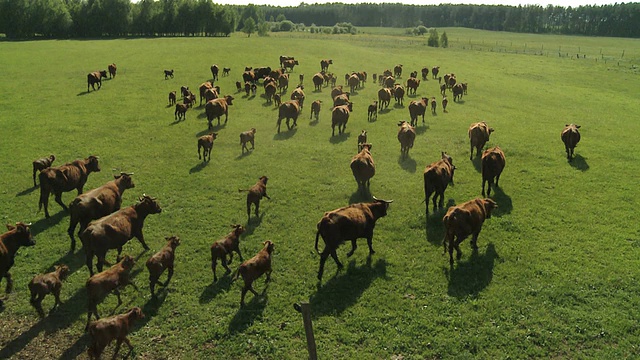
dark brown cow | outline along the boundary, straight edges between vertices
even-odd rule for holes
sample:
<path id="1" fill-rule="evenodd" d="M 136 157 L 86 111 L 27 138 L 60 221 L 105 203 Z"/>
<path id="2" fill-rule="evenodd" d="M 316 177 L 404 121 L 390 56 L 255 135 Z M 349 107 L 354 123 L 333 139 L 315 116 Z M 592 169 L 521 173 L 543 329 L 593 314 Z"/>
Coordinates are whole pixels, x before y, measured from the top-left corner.
<path id="1" fill-rule="evenodd" d="M 476 156 L 479 156 L 484 145 L 489 141 L 490 135 L 495 129 L 489 127 L 486 122 L 482 121 L 484 122 L 472 123 L 469 128 L 468 133 L 470 141 L 470 160 L 474 159 L 473 158 L 473 150 L 474 146 L 477 149 Z"/>
<path id="2" fill-rule="evenodd" d="M 263 176 L 259 178 L 258 182 L 249 189 L 239 189 L 239 192 L 246 191 L 248 192 L 246 202 L 247 208 L 248 222 L 250 219 L 250 213 L 251 205 L 255 203 L 255 213 L 256 217 L 259 217 L 259 210 L 260 200 L 264 197 L 270 200 L 270 198 L 266 192 L 266 187 L 268 180 L 268 176 Z"/>
<path id="3" fill-rule="evenodd" d="M 445 227 L 445 236 L 443 242 L 444 252 L 448 250 L 450 257 L 450 266 L 453 266 L 453 250 L 456 249 L 457 259 L 460 260 L 462 253 L 458 245 L 471 234 L 472 236 L 471 245 L 475 251 L 477 248 L 477 238 L 482 228 L 483 222 L 491 217 L 491 211 L 499 206 L 491 199 L 482 199 L 478 198 L 456 206 L 450 207 L 443 219 L 443 223 Z"/>
<path id="4" fill-rule="evenodd" d="M 217 81 L 218 79 L 219 67 L 217 64 L 213 64 L 210 69 L 212 74 L 212 80 Z"/>
<path id="5" fill-rule="evenodd" d="M 97 220 L 92 221 L 80 235 L 81 240 L 86 253 L 86 263 L 91 275 L 93 275 L 93 260 L 94 254 L 97 258 L 97 270 L 101 271 L 105 262 L 106 254 L 109 249 L 117 249 L 117 259 L 119 260 L 123 245 L 135 236 L 139 240 L 145 250 L 150 250 L 144 240 L 144 236 L 142 231 L 146 217 L 151 214 L 159 214 L 162 210 L 160 206 L 155 199 L 144 194 L 136 204 L 120 210 Z"/>
<path id="6" fill-rule="evenodd" d="M 392 93 L 390 89 L 386 88 L 381 88 L 378 92 L 379 111 L 380 110 L 384 108 L 388 108 L 392 95 Z"/>
<path id="7" fill-rule="evenodd" d="M 442 96 L 445 96 L 446 95 L 446 84 L 442 84 L 441 86 L 440 84 L 440 94 L 441 92 Z"/>
<path id="8" fill-rule="evenodd" d="M 432 78 L 435 79 L 437 78 L 439 73 L 439 69 L 440 67 L 438 66 L 434 66 L 432 69 Z"/>
<path id="9" fill-rule="evenodd" d="M 155 297 L 155 285 L 160 285 L 166 288 L 168 285 L 173 275 L 174 271 L 175 250 L 180 244 L 180 238 L 176 236 L 165 237 L 167 244 L 158 252 L 150 257 L 146 262 L 146 266 L 149 272 L 149 278 L 151 295 Z M 165 269 L 168 271 L 168 276 L 166 282 L 162 283 L 158 281 Z"/>
<path id="10" fill-rule="evenodd" d="M 324 80 L 323 74 L 319 73 L 317 73 L 312 77 L 312 81 L 314 84 L 315 91 L 321 91 Z"/>
<path id="11" fill-rule="evenodd" d="M 436 115 L 437 101 L 435 97 L 432 97 L 430 101 L 431 108 L 433 116 L 434 115 Z"/>
<path id="12" fill-rule="evenodd" d="M 294 60 L 296 59 L 292 56 L 282 55 L 279 57 L 279 61 L 280 67 L 284 67 L 284 62 L 290 60 Z"/>
<path id="13" fill-rule="evenodd" d="M 357 139 L 358 145 L 358 152 L 362 151 L 362 150 L 364 146 L 367 142 L 367 131 L 363 129 L 361 133 L 359 134 Z"/>
<path id="14" fill-rule="evenodd" d="M 265 92 L 266 103 L 269 104 L 271 103 L 274 95 L 276 94 L 277 90 L 276 84 L 274 82 L 270 82 L 266 84 L 264 88 Z"/>
<path id="15" fill-rule="evenodd" d="M 176 104 L 177 98 L 176 91 L 171 91 L 168 96 L 169 106 L 174 105 Z"/>
<path id="16" fill-rule="evenodd" d="M 429 73 L 429 68 L 427 67 L 423 67 L 421 70 L 422 80 L 425 81 L 426 81 Z"/>
<path id="17" fill-rule="evenodd" d="M 344 133 L 350 114 L 353 109 L 353 103 L 349 102 L 350 104 L 337 106 L 333 108 L 332 113 L 332 136 L 335 136 L 335 128 L 337 125 L 340 134 Z"/>
<path id="18" fill-rule="evenodd" d="M 44 206 L 45 217 L 49 219 L 48 204 L 50 194 L 53 193 L 56 202 L 66 211 L 68 210 L 67 206 L 63 203 L 61 197 L 63 192 L 68 192 L 76 189 L 78 195 L 83 194 L 83 188 L 87 180 L 90 173 L 100 171 L 98 160 L 97 156 L 90 156 L 84 160 L 79 159 L 74 161 L 57 167 L 50 167 L 40 172 L 39 176 L 40 184 L 40 188 L 39 211 Z"/>
<path id="19" fill-rule="evenodd" d="M 108 70 L 110 77 L 111 78 L 115 78 L 117 70 L 117 67 L 115 63 L 111 63 L 113 64 L 108 65 Z"/>
<path id="20" fill-rule="evenodd" d="M 295 65 L 299 65 L 299 64 L 298 60 L 287 60 L 283 62 L 282 68 L 289 71 L 290 72 L 292 72 L 295 66 Z"/>
<path id="21" fill-rule="evenodd" d="M 319 115 L 321 108 L 322 101 L 320 100 L 314 100 L 316 101 L 312 102 L 311 109 L 310 120 L 315 114 L 315 120 L 318 121 L 319 119 Z"/>
<path id="22" fill-rule="evenodd" d="M 441 154 L 441 159 L 431 164 L 426 167 L 423 174 L 424 180 L 425 201 L 426 209 L 426 214 L 428 215 L 429 200 L 431 195 L 435 193 L 433 197 L 433 208 L 435 212 L 437 207 L 442 208 L 444 205 L 444 193 L 449 184 L 449 183 L 454 184 L 454 171 L 456 168 L 453 164 L 452 158 L 443 151 Z M 438 200 L 439 197 L 439 203 L 437 206 Z"/>
<path id="23" fill-rule="evenodd" d="M 397 136 L 398 140 L 401 145 L 401 156 L 404 160 L 408 155 L 409 151 L 413 146 L 416 134 L 413 126 L 409 123 L 405 121 L 400 121 L 398 124 L 399 128 Z"/>
<path id="24" fill-rule="evenodd" d="M 405 93 L 405 90 L 403 86 L 399 84 L 395 84 L 392 92 L 394 95 L 395 100 L 398 105 L 403 106 L 403 101 Z"/>
<path id="25" fill-rule="evenodd" d="M 237 92 L 241 92 L 243 88 L 242 82 L 238 81 L 236 81 L 236 84 Z"/>
<path id="26" fill-rule="evenodd" d="M 242 153 L 244 154 L 245 149 L 248 153 L 250 151 L 249 150 L 247 146 L 248 141 L 252 146 L 252 151 L 255 147 L 254 143 L 255 141 L 255 136 L 256 130 L 255 128 L 251 128 L 250 130 L 240 133 L 240 142 L 242 149 Z"/>
<path id="27" fill-rule="evenodd" d="M 352 158 L 350 165 L 354 178 L 358 185 L 359 190 L 364 191 L 370 187 L 370 180 L 375 174 L 375 164 L 371 155 L 372 144 L 365 143 L 361 144 L 362 150 Z"/>
<path id="28" fill-rule="evenodd" d="M 343 266 L 336 253 L 337 248 L 347 240 L 351 240 L 351 250 L 347 253 L 347 257 L 352 256 L 357 247 L 356 242 L 357 238 L 366 238 L 369 249 L 369 256 L 373 255 L 375 252 L 372 247 L 373 232 L 378 219 L 387 215 L 388 206 L 392 201 L 381 200 L 374 198 L 374 202 L 368 203 L 358 203 L 330 211 L 325 213 L 321 219 L 317 224 L 317 230 L 315 244 L 316 252 L 321 255 L 319 269 L 317 277 L 321 281 L 325 263 L 330 254 L 340 270 Z M 318 251 L 318 240 L 321 235 L 325 244 L 322 254 Z"/>
<path id="29" fill-rule="evenodd" d="M 574 154 L 574 150 L 580 140 L 580 134 L 578 130 L 581 126 L 573 124 L 566 124 L 565 127 L 561 133 L 561 138 L 564 143 L 568 161 L 572 161 Z"/>
<path id="30" fill-rule="evenodd" d="M 455 84 L 452 88 L 452 90 L 454 98 L 454 102 L 457 100 L 462 100 L 462 98 L 464 91 L 462 84 Z"/>
<path id="31" fill-rule="evenodd" d="M 495 187 L 498 187 L 499 178 L 505 166 L 505 156 L 503 151 L 497 145 L 495 147 L 488 149 L 483 152 L 481 163 L 482 175 L 482 195 L 485 196 L 485 183 L 488 183 L 487 197 L 490 197 L 491 189 L 495 179 Z"/>
<path id="32" fill-rule="evenodd" d="M 126 189 L 130 189 L 136 187 L 129 173 L 122 173 L 119 175 L 115 175 L 113 180 L 108 182 L 104 185 L 88 192 L 77 196 L 69 205 L 70 221 L 68 232 L 71 242 L 71 252 L 75 251 L 76 242 L 74 237 L 74 233 L 77 225 L 80 224 L 78 235 L 82 232 L 92 220 L 98 219 L 120 209 L 122 199 L 122 195 Z"/>
<path id="33" fill-rule="evenodd" d="M 41 318 L 46 317 L 42 308 L 42 302 L 45 296 L 50 293 L 54 294 L 55 302 L 53 307 L 50 311 L 50 313 L 54 311 L 61 302 L 60 297 L 60 291 L 62 286 L 62 282 L 66 279 L 69 274 L 69 267 L 63 264 L 55 266 L 55 270 L 49 273 L 36 275 L 29 284 L 30 294 L 31 294 L 30 301 L 31 305 L 35 308 Z"/>
<path id="34" fill-rule="evenodd" d="M 293 100 L 298 100 L 300 108 L 302 109 L 305 98 L 305 94 L 303 90 L 305 88 L 301 85 L 299 85 L 292 93 L 290 99 Z"/>
<path id="35" fill-rule="evenodd" d="M 87 75 L 87 92 L 91 91 L 89 90 L 90 85 L 91 87 L 95 92 L 95 84 L 98 84 L 98 89 L 100 89 L 102 84 L 102 77 L 107 78 L 107 70 L 104 70 L 100 71 L 95 71 Z"/>
<path id="36" fill-rule="evenodd" d="M 346 93 L 340 94 L 333 98 L 333 105 L 334 107 L 342 105 L 348 105 L 350 101 L 350 93 L 348 92 Z"/>
<path id="37" fill-rule="evenodd" d="M 0 235 L 0 282 L 4 276 L 7 282 L 5 291 L 7 294 L 11 292 L 13 287 L 13 281 L 9 271 L 14 264 L 14 261 L 16 253 L 21 246 L 31 247 L 35 245 L 35 241 L 32 237 L 29 226 L 32 224 L 26 224 L 22 222 L 17 222 L 15 226 L 8 224 L 6 226 L 8 231 Z M 0 307 L 2 306 L 3 302 L 0 298 Z"/>
<path id="38" fill-rule="evenodd" d="M 429 99 L 424 97 L 419 100 L 414 100 L 410 102 L 408 108 L 410 115 L 411 126 L 417 126 L 418 116 L 422 116 L 423 123 L 425 122 L 424 117 L 428 104 Z"/>
<path id="39" fill-rule="evenodd" d="M 394 77 L 399 78 L 401 77 L 402 73 L 402 69 L 403 65 L 401 64 L 399 64 L 394 67 Z"/>
<path id="40" fill-rule="evenodd" d="M 420 84 L 420 80 L 412 77 L 407 80 L 407 93 L 415 95 L 417 92 L 417 88 L 418 88 Z"/>
<path id="41" fill-rule="evenodd" d="M 201 160 L 201 156 L 200 151 L 202 147 L 203 150 L 203 155 L 204 159 L 203 162 L 210 161 L 211 150 L 212 150 L 214 140 L 217 138 L 218 133 L 212 132 L 210 134 L 199 137 L 197 142 L 198 146 L 198 155 Z"/>
<path id="42" fill-rule="evenodd" d="M 368 110 L 368 121 L 372 121 L 377 120 L 377 115 L 378 101 L 374 101 L 369 105 Z"/>
<path id="43" fill-rule="evenodd" d="M 174 78 L 174 70 L 172 69 L 170 70 L 164 70 L 165 80 L 169 78 L 168 77 Z"/>
<path id="44" fill-rule="evenodd" d="M 200 104 L 201 105 L 202 105 L 202 101 L 205 96 L 206 91 L 213 88 L 213 84 L 210 82 L 208 81 L 203 83 L 199 86 Z"/>
<path id="45" fill-rule="evenodd" d="M 222 76 L 229 76 L 230 74 L 230 72 L 231 68 L 224 67 L 223 69 Z"/>
<path id="46" fill-rule="evenodd" d="M 253 70 L 255 75 L 255 78 L 256 82 L 258 79 L 263 79 L 269 75 L 271 73 L 272 69 L 269 67 L 258 67 Z"/>
<path id="47" fill-rule="evenodd" d="M 286 119 L 286 122 L 288 130 L 291 130 L 291 128 L 297 126 L 297 119 L 300 113 L 300 105 L 298 100 L 292 100 L 282 103 L 279 107 L 279 113 L 277 123 L 278 129 L 278 133 L 280 133 L 280 127 L 282 119 Z M 293 123 L 291 127 L 289 120 L 292 119 Z"/>
<path id="48" fill-rule="evenodd" d="M 33 179 L 34 187 L 38 186 L 37 185 L 36 180 L 36 173 L 37 171 L 41 171 L 51 166 L 52 164 L 55 160 L 55 154 L 54 156 L 53 154 L 48 157 L 35 160 L 32 162 L 33 168 Z"/>
<path id="49" fill-rule="evenodd" d="M 360 87 L 360 80 L 357 74 L 354 73 L 349 77 L 348 82 L 347 82 L 350 88 L 350 92 L 353 93 Z"/>
<path id="50" fill-rule="evenodd" d="M 182 119 L 182 120 L 186 120 L 186 112 L 188 111 L 189 107 L 189 102 L 185 101 L 185 103 L 181 104 L 176 104 L 174 114 L 174 120 L 178 121 Z"/>
<path id="51" fill-rule="evenodd" d="M 129 347 L 129 351 L 125 356 L 126 359 L 131 354 L 133 347 L 127 337 L 135 320 L 145 318 L 142 310 L 138 307 L 134 307 L 126 313 L 99 320 L 92 323 L 88 326 L 88 332 L 91 339 L 91 343 L 88 350 L 89 359 L 99 359 L 105 348 L 115 339 L 117 343 L 114 352 L 113 358 L 117 358 L 122 341 Z"/>
<path id="52" fill-rule="evenodd" d="M 255 72 L 252 70 L 247 70 L 249 71 L 245 71 L 242 76 L 245 83 L 247 82 L 252 83 L 256 81 L 257 80 L 256 77 Z"/>
<path id="53" fill-rule="evenodd" d="M 331 98 L 334 99 L 338 96 L 345 93 L 343 90 L 343 89 L 342 85 L 338 85 L 338 86 L 333 88 L 331 91 Z"/>
<path id="54" fill-rule="evenodd" d="M 446 96 L 444 96 L 442 100 L 442 102 L 443 112 L 447 112 L 446 108 L 448 104 L 448 100 Z"/>
<path id="55" fill-rule="evenodd" d="M 244 300 L 247 291 L 251 291 L 256 296 L 260 295 L 252 288 L 252 283 L 261 276 L 266 273 L 266 283 L 270 282 L 270 276 L 272 271 L 271 262 L 271 255 L 274 249 L 274 243 L 268 240 L 263 243 L 264 247 L 259 253 L 250 259 L 242 263 L 238 269 L 236 274 L 234 280 L 241 276 L 243 278 L 244 284 L 241 294 L 240 306 L 244 308 L 245 304 Z M 266 291 L 266 286 L 263 292 L 263 296 Z"/>
<path id="56" fill-rule="evenodd" d="M 333 64 L 332 60 L 330 59 L 322 59 L 320 63 L 321 67 L 321 71 L 328 71 L 328 69 L 329 65 Z"/>
<path id="57" fill-rule="evenodd" d="M 217 260 L 220 259 L 223 267 L 226 269 L 225 275 L 231 274 L 231 269 L 227 266 L 232 263 L 233 255 L 235 251 L 242 262 L 243 258 L 239 248 L 240 235 L 246 231 L 245 227 L 239 224 L 230 226 L 234 229 L 222 239 L 219 240 L 212 244 L 210 249 L 211 255 L 211 267 L 214 277 L 214 282 L 217 282 L 217 276 L 216 272 Z"/>
<path id="58" fill-rule="evenodd" d="M 222 98 L 213 99 L 205 104 L 205 111 L 207 116 L 208 124 L 209 129 L 213 128 L 212 122 L 214 118 L 218 118 L 218 126 L 220 126 L 220 119 L 223 114 L 225 117 L 225 125 L 228 120 L 228 106 L 233 105 L 233 101 L 234 99 L 232 95 L 227 95 Z"/>
<path id="59" fill-rule="evenodd" d="M 278 88 L 280 91 L 280 92 L 284 94 L 288 88 L 289 82 L 289 78 L 288 74 L 283 74 L 278 80 Z"/>

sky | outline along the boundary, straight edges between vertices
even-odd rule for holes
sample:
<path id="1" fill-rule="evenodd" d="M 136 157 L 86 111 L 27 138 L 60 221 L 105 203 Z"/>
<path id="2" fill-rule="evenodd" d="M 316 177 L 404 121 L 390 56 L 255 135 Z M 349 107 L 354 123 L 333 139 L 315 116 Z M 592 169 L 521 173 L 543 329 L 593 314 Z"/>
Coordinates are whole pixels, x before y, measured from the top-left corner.
<path id="1" fill-rule="evenodd" d="M 514 5 L 512 6 L 534 4 L 545 6 L 549 4 L 558 5 L 566 7 L 575 7 L 583 5 L 600 5 L 613 4 L 620 1 L 602 0 L 472 0 L 458 1 L 454 0 L 450 1 L 434 0 L 388 0 L 384 1 L 378 0 L 307 0 L 307 4 L 339 2 L 347 4 L 363 3 L 399 3 L 421 5 L 437 5 L 442 3 L 451 4 L 476 4 L 499 5 Z M 258 5 L 291 6 L 298 6 L 302 0 L 219 0 L 214 2 L 222 4 L 226 4 L 245 5 L 250 3 Z"/>

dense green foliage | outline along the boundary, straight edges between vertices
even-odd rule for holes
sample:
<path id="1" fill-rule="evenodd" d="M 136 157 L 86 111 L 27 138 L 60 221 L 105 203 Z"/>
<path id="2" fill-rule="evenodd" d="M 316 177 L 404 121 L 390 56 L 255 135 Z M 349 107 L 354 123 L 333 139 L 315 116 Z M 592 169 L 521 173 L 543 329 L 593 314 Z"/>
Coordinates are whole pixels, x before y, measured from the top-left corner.
<path id="1" fill-rule="evenodd" d="M 271 28 L 276 31 L 288 31 L 294 29 L 293 24 L 313 25 L 323 27 L 318 32 L 339 34 L 344 32 L 340 26 L 327 31 L 323 30 L 340 23 L 349 23 L 359 27 L 368 26 L 407 28 L 416 27 L 418 34 L 425 34 L 423 27 L 441 27 L 454 26 L 490 30 L 532 33 L 550 33 L 629 37 L 640 38 L 640 3 L 617 3 L 613 5 L 568 7 L 550 5 L 543 7 L 539 5 L 513 6 L 443 4 L 425 6 L 396 4 L 309 4 L 303 3 L 296 7 L 265 6 L 251 5 L 243 6 L 219 5 L 211 0 L 141 0 L 135 3 L 130 0 L 0 0 L 0 33 L 5 33 L 8 38 L 20 39 L 36 37 L 64 38 L 142 36 L 227 36 L 234 30 L 243 30 L 246 18 L 251 17 L 258 26 L 266 21 L 275 22 L 280 26 Z M 348 33 L 356 32 L 349 29 Z"/>
<path id="2" fill-rule="evenodd" d="M 145 252 L 134 238 L 123 251 L 137 258 L 132 280 L 141 288 L 122 291 L 123 305 L 116 309 L 115 295 L 98 305 L 102 316 L 141 305 L 147 317 L 135 325 L 130 336 L 136 359 L 306 359 L 305 337 L 300 314 L 293 310 L 293 302 L 310 301 L 320 359 L 545 358 L 638 358 L 640 303 L 640 234 L 636 223 L 640 194 L 635 183 L 640 169 L 639 50 L 637 39 L 529 35 L 448 28 L 449 48 L 428 48 L 425 39 L 402 35 L 403 29 L 368 28 L 358 35 L 323 35 L 303 33 L 273 33 L 266 47 L 262 38 L 234 32 L 229 38 L 130 39 L 83 41 L 0 42 L 0 126 L 3 136 L 0 148 L 0 214 L 4 223 L 31 222 L 37 246 L 20 249 L 12 273 L 16 285 L 0 313 L 0 359 L 85 359 L 89 336 L 84 335 L 87 273 L 81 248 L 69 255 L 68 215 L 51 200 L 49 220 L 38 210 L 38 189 L 32 187 L 31 160 L 54 153 L 57 165 L 91 154 L 100 155 L 102 172 L 90 175 L 85 191 L 106 183 L 116 171 L 133 171 L 136 187 L 123 193 L 123 206 L 131 205 L 143 193 L 157 197 L 164 211 L 145 220 L 144 236 L 152 251 Z M 424 214 L 422 169 L 447 150 L 456 164 L 455 185 L 447 189 L 445 204 L 458 204 L 481 195 L 479 160 L 469 161 L 468 125 L 483 119 L 495 128 L 488 146 L 499 145 L 505 151 L 507 164 L 494 197 L 500 206 L 481 231 L 476 254 L 465 240 L 462 259 L 451 268 L 442 253 L 442 211 Z M 368 129 L 377 169 L 370 191 L 377 197 L 395 200 L 385 218 L 378 220 L 373 241 L 376 254 L 369 258 L 364 239 L 352 258 L 347 258 L 348 244 L 337 251 L 346 268 L 339 272 L 330 258 L 320 287 L 316 279 L 319 258 L 313 247 L 317 222 L 324 212 L 367 198 L 358 193 L 349 165 L 360 129 Z M 399 63 L 404 64 L 404 83 L 409 72 L 440 64 L 442 73 L 455 72 L 460 82 L 469 82 L 469 92 L 459 103 L 449 102 L 448 113 L 426 114 L 426 125 L 419 123 L 415 145 L 404 161 L 396 137 L 398 120 L 408 120 L 408 96 L 403 107 L 392 105 L 368 123 L 366 110 L 379 88 L 370 78 Z M 245 259 L 256 253 L 267 238 L 275 243 L 272 281 L 263 297 L 247 296 L 247 309 L 239 309 L 241 284 L 224 276 L 214 285 L 209 264 L 209 245 L 229 232 L 233 222 L 249 227 L 240 244 Z M 280 54 L 298 58 L 291 84 L 304 72 L 307 98 L 296 129 L 276 134 L 277 110 L 260 95 L 248 97 L 234 87 L 245 66 L 277 66 Z M 224 94 L 235 94 L 227 125 L 218 127 L 210 164 L 197 159 L 196 138 L 208 132 L 203 107 L 190 108 L 184 121 L 174 122 L 174 108 L 167 105 L 167 94 L 185 84 L 194 90 L 209 77 L 212 63 L 231 68 L 231 75 L 217 81 Z M 352 71 L 368 71 L 370 80 L 351 97 L 355 105 L 344 136 L 331 137 L 329 87 L 314 93 L 310 80 L 325 57 L 334 61 L 328 70 L 340 76 Z M 57 263 L 67 263 L 73 271 L 63 286 L 59 310 L 40 321 L 29 303 L 28 282 L 35 274 L 48 271 Z M 159 298 L 150 298 L 144 261 L 173 233 L 183 240 L 176 252 L 176 272 L 167 289 L 157 289 Z M 268 175 L 270 200 L 262 199 L 260 217 L 246 222 L 245 195 L 237 189 L 252 186 L 260 175 Z M 559 131 L 570 121 L 581 125 L 582 138 L 571 165 L 566 159 Z M 96 91 L 86 92 L 86 73 L 117 63 L 119 74 Z M 237 134 L 256 127 L 256 149 L 242 156 Z M 419 85 L 417 97 L 439 97 L 438 81 L 430 78 Z M 324 101 L 319 121 L 309 120 L 309 103 L 317 99 Z M 588 55 L 584 58 L 557 56 L 556 48 Z M 162 70 L 174 68 L 176 78 L 165 80 Z M 46 312 L 54 302 L 50 296 L 43 301 Z M 62 195 L 66 204 L 74 198 L 74 192 Z M 254 284 L 259 293 L 265 284 L 262 278 Z M 606 64 L 599 55 L 617 56 Z M 507 44 L 508 51 L 496 51 L 497 44 Z"/>

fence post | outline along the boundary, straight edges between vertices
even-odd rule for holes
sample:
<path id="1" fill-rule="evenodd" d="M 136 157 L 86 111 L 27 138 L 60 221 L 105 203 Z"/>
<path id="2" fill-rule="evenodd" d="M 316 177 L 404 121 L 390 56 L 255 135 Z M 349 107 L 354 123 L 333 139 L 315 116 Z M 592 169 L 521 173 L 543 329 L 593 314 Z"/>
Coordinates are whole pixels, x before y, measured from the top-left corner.
<path id="1" fill-rule="evenodd" d="M 294 307 L 295 310 L 302 313 L 306 337 L 309 356 L 309 360 L 317 360 L 316 345 L 312 327 L 311 312 L 310 304 L 307 302 L 303 302 L 299 304 L 295 302 Z"/>

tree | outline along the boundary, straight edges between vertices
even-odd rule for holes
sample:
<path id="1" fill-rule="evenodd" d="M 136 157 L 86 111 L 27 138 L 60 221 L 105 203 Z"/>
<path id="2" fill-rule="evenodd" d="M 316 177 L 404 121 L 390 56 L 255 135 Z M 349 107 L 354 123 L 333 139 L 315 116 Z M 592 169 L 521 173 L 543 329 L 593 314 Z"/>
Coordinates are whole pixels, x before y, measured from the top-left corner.
<path id="1" fill-rule="evenodd" d="M 251 17 L 249 17 L 244 20 L 244 26 L 242 30 L 243 32 L 247 33 L 248 37 L 250 37 L 252 33 L 254 33 L 256 29 L 256 24 L 255 20 Z"/>
<path id="2" fill-rule="evenodd" d="M 293 22 L 288 20 L 283 20 L 285 21 L 281 21 L 279 25 L 279 30 L 281 31 L 288 32 L 293 30 L 294 26 Z"/>
<path id="3" fill-rule="evenodd" d="M 428 30 L 425 26 L 421 25 L 420 25 L 415 28 L 416 31 L 415 31 L 417 35 L 423 35 L 427 33 L 428 31 Z"/>
<path id="4" fill-rule="evenodd" d="M 258 36 L 266 36 L 270 35 L 268 33 L 270 29 L 269 23 L 264 21 L 258 25 L 258 29 L 257 30 Z"/>
<path id="5" fill-rule="evenodd" d="M 430 35 L 428 40 L 427 45 L 433 47 L 438 47 L 439 45 L 439 38 L 438 33 L 436 29 L 431 29 L 430 31 Z"/>
<path id="6" fill-rule="evenodd" d="M 278 15 L 275 21 L 277 22 L 281 22 L 285 20 L 286 20 L 286 19 L 285 15 L 281 13 L 281 14 Z"/>
<path id="7" fill-rule="evenodd" d="M 441 47 L 446 48 L 448 47 L 448 38 L 446 32 L 447 31 L 444 31 L 441 36 L 440 39 L 440 43 Z"/>

